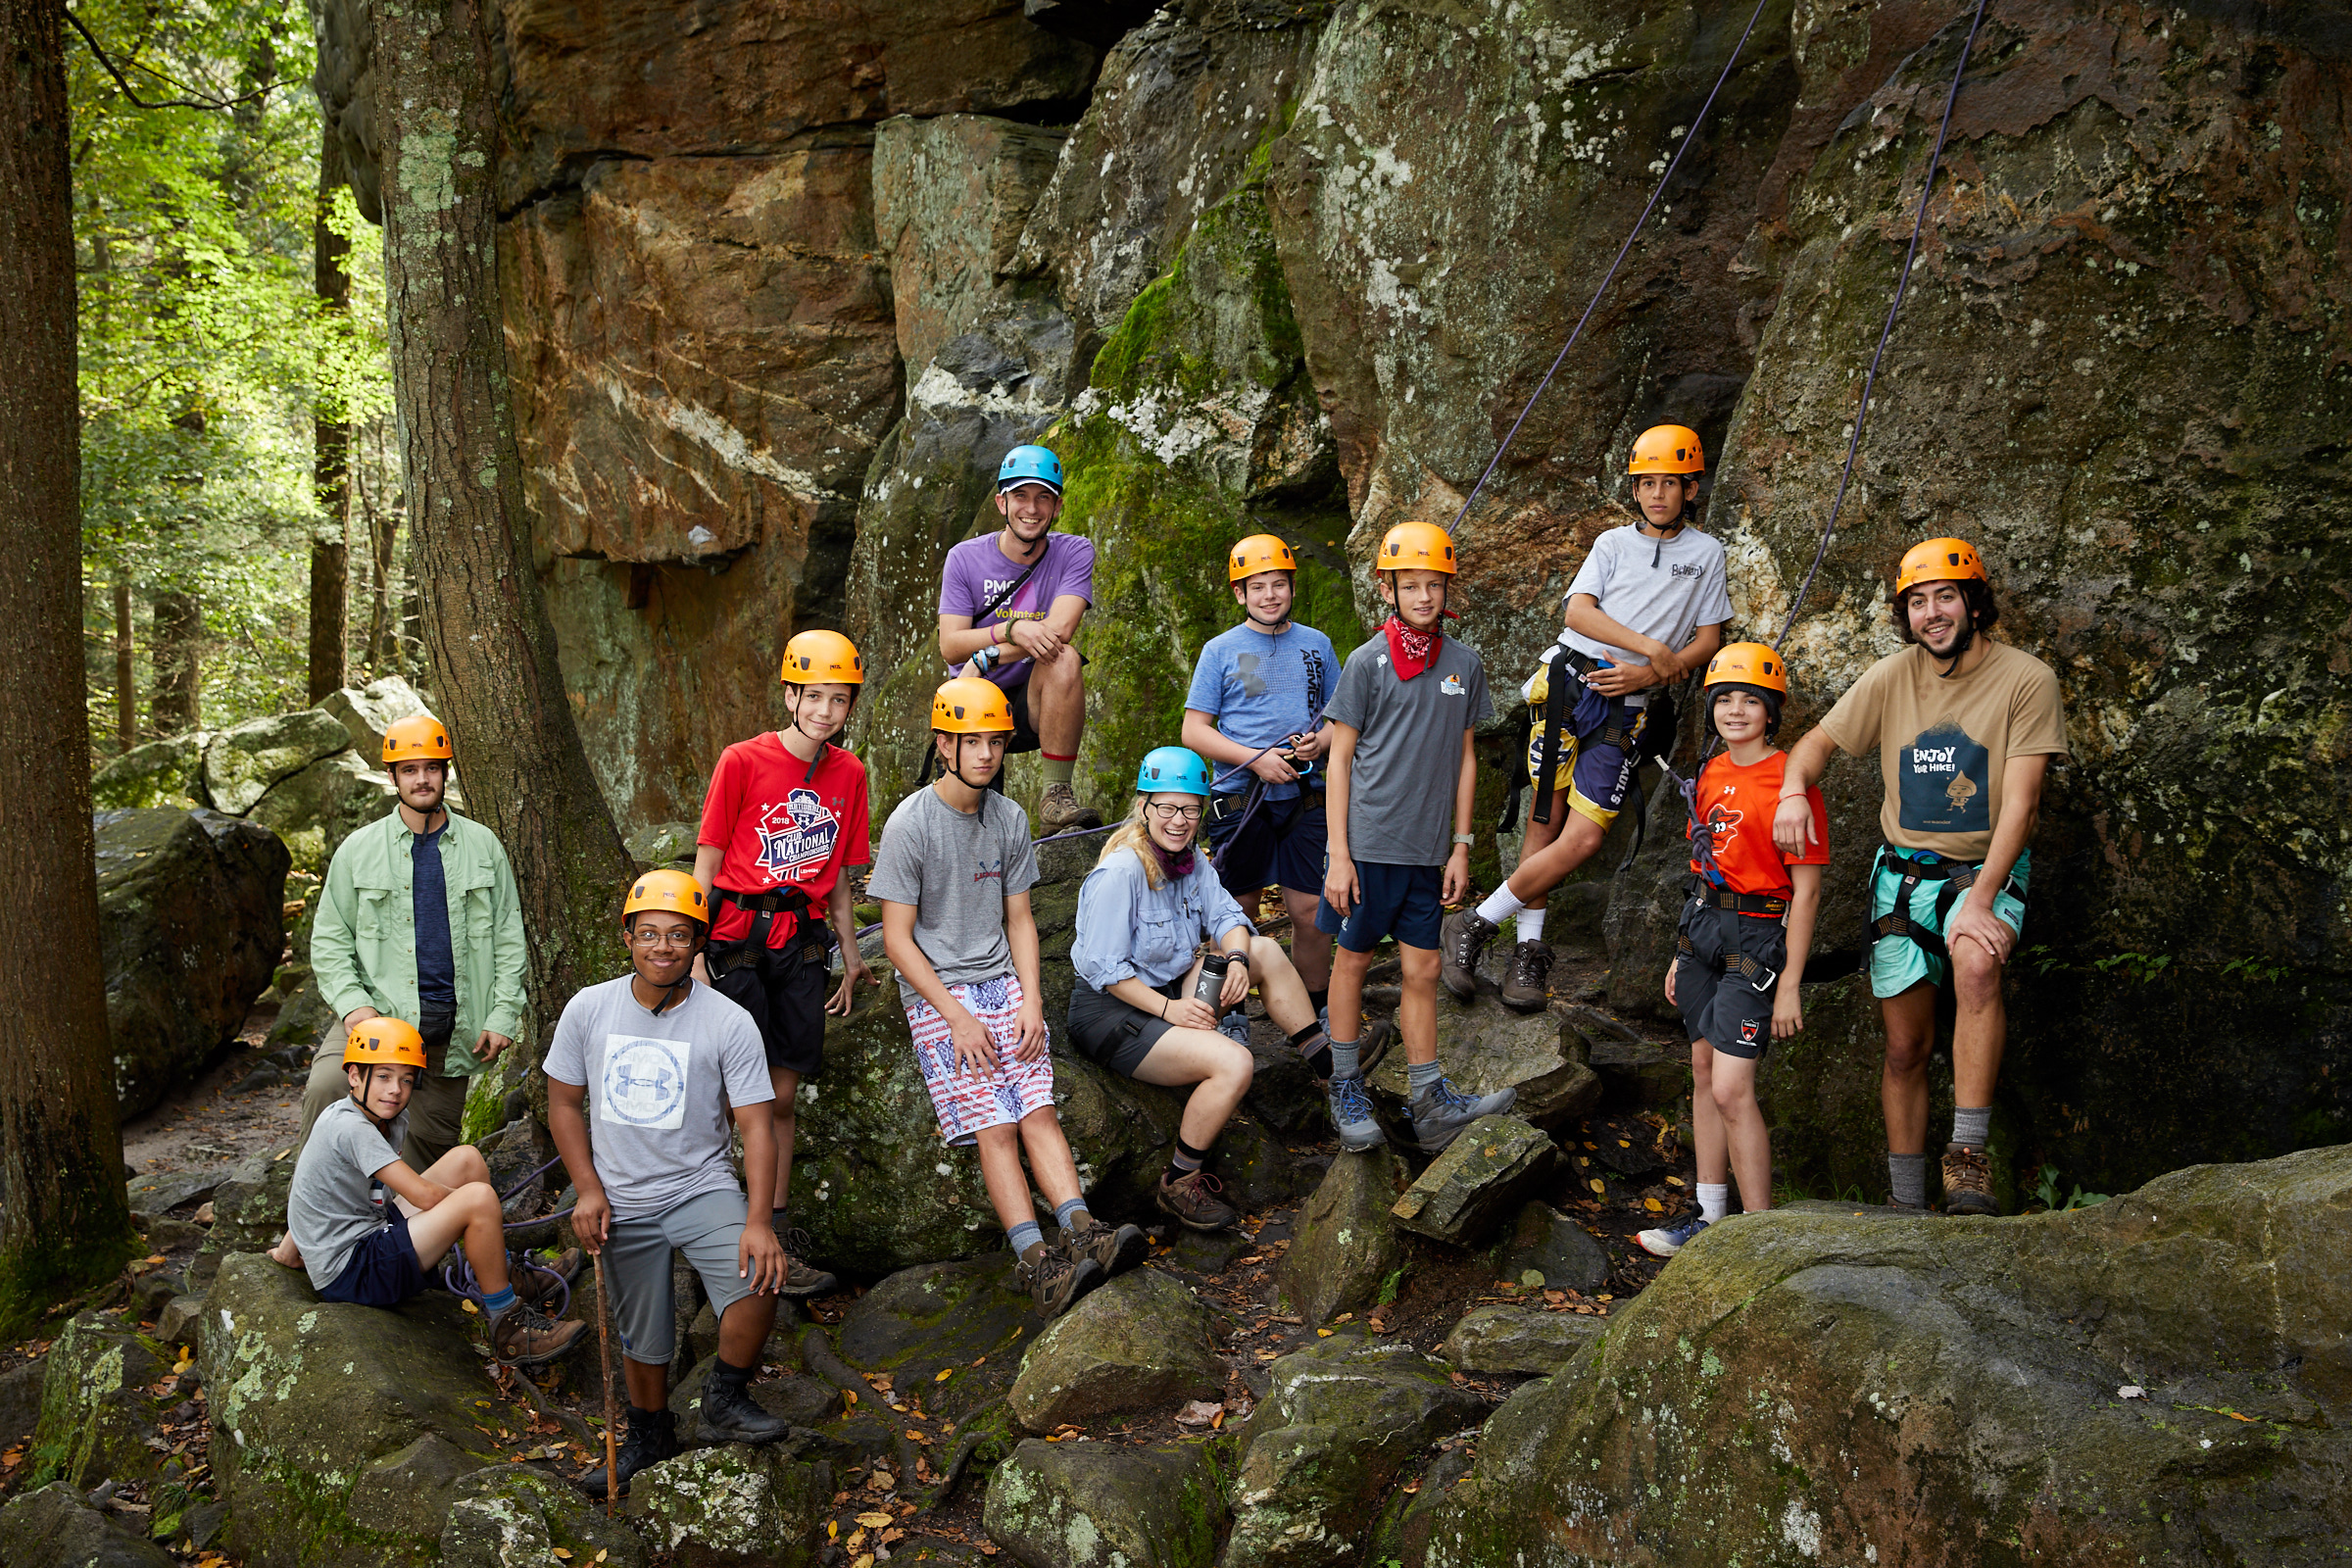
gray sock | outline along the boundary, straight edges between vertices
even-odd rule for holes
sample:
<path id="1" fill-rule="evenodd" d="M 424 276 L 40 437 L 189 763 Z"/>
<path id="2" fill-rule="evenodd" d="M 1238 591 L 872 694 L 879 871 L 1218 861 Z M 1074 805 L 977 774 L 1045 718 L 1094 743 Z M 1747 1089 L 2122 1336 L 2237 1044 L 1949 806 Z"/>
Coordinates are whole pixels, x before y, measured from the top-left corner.
<path id="1" fill-rule="evenodd" d="M 1088 1210 L 1085 1198 L 1081 1197 L 1056 1205 L 1054 1210 L 1057 1224 L 1065 1230 L 1069 1228 L 1074 1215 Z"/>
<path id="2" fill-rule="evenodd" d="M 1354 1078 L 1359 1075 L 1359 1056 L 1360 1039 L 1344 1042 L 1332 1039 L 1329 1043 L 1331 1057 L 1331 1075 L 1333 1079 Z"/>
<path id="3" fill-rule="evenodd" d="M 1951 1143 L 1982 1151 L 1987 1143 L 1989 1118 L 1992 1112 L 1990 1106 L 1978 1107 L 1955 1107 Z"/>
<path id="4" fill-rule="evenodd" d="M 1901 1154 L 1890 1152 L 1886 1156 L 1892 1200 L 1896 1202 L 1924 1208 L 1926 1200 L 1926 1153 Z"/>
<path id="5" fill-rule="evenodd" d="M 1416 1095 L 1423 1089 L 1433 1087 L 1444 1078 L 1442 1063 L 1434 1059 L 1426 1063 L 1407 1063 L 1408 1089 Z"/>
<path id="6" fill-rule="evenodd" d="M 1043 1242 L 1042 1227 L 1033 1220 L 1025 1220 L 1007 1231 L 1009 1245 L 1017 1259 L 1032 1247 Z"/>

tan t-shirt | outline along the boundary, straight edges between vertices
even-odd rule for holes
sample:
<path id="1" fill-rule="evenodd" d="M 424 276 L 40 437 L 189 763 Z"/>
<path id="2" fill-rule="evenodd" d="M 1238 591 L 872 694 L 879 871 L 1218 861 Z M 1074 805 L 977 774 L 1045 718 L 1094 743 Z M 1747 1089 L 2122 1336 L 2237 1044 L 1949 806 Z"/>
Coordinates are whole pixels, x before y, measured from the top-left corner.
<path id="1" fill-rule="evenodd" d="M 1857 754 L 1879 749 L 1885 788 L 1881 830 L 1887 843 L 1970 862 L 1984 859 L 2000 813 L 2003 772 L 2010 756 L 2065 756 L 2068 751 L 2056 675 L 2042 661 L 2008 645 L 1986 640 L 1984 657 L 1973 669 L 1946 680 L 1936 676 L 1937 662 L 1922 647 L 1912 644 L 1873 664 L 1823 719 L 1821 727 L 1840 750 Z"/>

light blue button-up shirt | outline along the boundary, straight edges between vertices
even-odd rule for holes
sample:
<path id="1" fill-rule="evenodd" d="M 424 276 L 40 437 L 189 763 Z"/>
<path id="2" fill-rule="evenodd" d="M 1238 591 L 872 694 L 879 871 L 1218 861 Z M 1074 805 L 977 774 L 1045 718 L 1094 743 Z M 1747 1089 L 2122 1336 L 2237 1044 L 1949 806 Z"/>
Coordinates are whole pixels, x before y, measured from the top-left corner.
<path id="1" fill-rule="evenodd" d="M 1158 989 L 1188 972 L 1200 938 L 1218 938 L 1237 927 L 1251 924 L 1237 902 L 1218 880 L 1205 852 L 1197 848 L 1192 874 L 1152 888 L 1137 851 L 1119 851 L 1096 866 L 1082 884 L 1070 959 L 1077 975 L 1101 992 L 1130 977 Z"/>

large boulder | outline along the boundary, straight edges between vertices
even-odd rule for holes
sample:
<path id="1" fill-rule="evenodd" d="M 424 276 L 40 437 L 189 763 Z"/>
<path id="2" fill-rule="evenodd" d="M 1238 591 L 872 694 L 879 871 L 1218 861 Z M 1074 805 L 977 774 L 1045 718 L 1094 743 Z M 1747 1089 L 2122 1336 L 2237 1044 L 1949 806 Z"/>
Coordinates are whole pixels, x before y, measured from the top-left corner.
<path id="1" fill-rule="evenodd" d="M 24 1494 L 0 1508 L 0 1561 L 52 1568 L 168 1568 L 174 1561 L 161 1546 L 91 1506 L 80 1491 L 61 1481 Z"/>
<path id="2" fill-rule="evenodd" d="M 886 1376 L 896 1388 L 913 1392 L 928 1412 L 961 1424 L 982 1406 L 1001 1398 L 1020 1367 L 1021 1354 L 1038 1329 L 1035 1303 L 1015 1280 L 1011 1255 L 1002 1250 L 965 1260 L 915 1266 L 883 1279 L 848 1307 L 830 1342 L 843 1361 L 861 1374 Z"/>
<path id="3" fill-rule="evenodd" d="M 254 719 L 210 736 L 203 749 L 198 777 L 207 802 L 219 810 L 239 816 L 248 812 L 273 785 L 320 760 L 351 748 L 351 740 L 340 718 L 318 708 Z"/>
<path id="4" fill-rule="evenodd" d="M 49 1352 L 30 1456 L 36 1483 L 58 1478 L 84 1490 L 109 1479 L 129 1482 L 154 1476 L 160 1457 L 148 1445 L 162 1413 L 184 1396 L 172 1391 L 172 1353 L 167 1348 L 97 1313 L 83 1313 L 72 1319 L 56 1338 Z"/>
<path id="5" fill-rule="evenodd" d="M 204 732 L 192 731 L 142 744 L 112 760 L 95 771 L 91 781 L 93 807 L 100 809 L 174 807 L 185 810 L 200 804 L 196 797 L 197 770 L 208 736 Z"/>
<path id="6" fill-rule="evenodd" d="M 1054 1444 L 1034 1439 L 1021 1443 L 990 1477 L 982 1517 L 990 1539 L 1024 1568 L 1210 1568 L 1226 1514 L 1217 1466 L 1203 1443 L 1182 1443 L 1145 1446 L 1089 1443 Z"/>
<path id="7" fill-rule="evenodd" d="M 1394 1223 L 1437 1241 L 1463 1248 L 1481 1242 L 1503 1215 L 1510 1214 L 1551 1173 L 1557 1151 L 1549 1136 L 1516 1117 L 1498 1114 L 1480 1118 L 1467 1126 L 1390 1207 Z"/>
<path id="8" fill-rule="evenodd" d="M 1032 1345 L 1009 1393 L 1012 1414 L 1031 1433 L 1045 1434 L 1065 1424 L 1088 1425 L 1105 1417 L 1143 1414 L 1196 1398 L 1215 1399 L 1222 1394 L 1227 1372 L 1215 1349 L 1211 1312 L 1181 1282 L 1154 1268 L 1138 1268 L 1096 1289 L 1056 1320 Z"/>
<path id="9" fill-rule="evenodd" d="M 629 1505 L 657 1548 L 670 1554 L 667 1560 L 681 1568 L 797 1568 L 816 1563 L 826 1544 L 825 1525 L 834 1485 L 830 1464 L 802 1458 L 789 1446 L 727 1446 L 698 1449 L 652 1467 L 632 1482 Z"/>
<path id="10" fill-rule="evenodd" d="M 2335 1147 L 2247 1166 L 2192 1166 L 2091 1209 L 2000 1221 L 1935 1223 L 1828 1203 L 1747 1217 L 1710 1229 L 1616 1317 L 1599 1350 L 1514 1396 L 1485 1428 L 1475 1472 L 1450 1497 L 1432 1537 L 1431 1564 L 1546 1561 L 1741 1562 L 1987 1561 L 2029 1545 L 2048 1561 L 2320 1563 L 2337 1557 L 2351 1513 L 2352 1286 L 2339 1260 L 2352 1236 L 2352 1148 Z"/>
<path id="11" fill-rule="evenodd" d="M 351 746 L 361 760 L 372 765 L 380 762 L 384 731 L 398 720 L 430 712 L 424 700 L 406 679 L 396 674 L 377 678 L 363 687 L 345 687 L 331 693 L 316 706 L 343 723 Z"/>
<path id="12" fill-rule="evenodd" d="M 1280 1267 L 1279 1290 L 1283 1302 L 1308 1322 L 1318 1324 L 1343 1311 L 1356 1311 L 1375 1304 L 1383 1289 L 1403 1267 L 1406 1246 L 1389 1211 L 1406 1181 L 1401 1160 L 1386 1144 L 1369 1152 L 1340 1154 L 1296 1216 L 1292 1241 Z"/>
<path id="13" fill-rule="evenodd" d="M 106 976 L 109 1035 L 119 1100 L 125 1116 L 147 1110 L 210 1060 L 242 1023 L 253 1001 L 267 989 L 283 951 L 282 902 L 290 856 L 267 828 L 209 810 L 155 808 L 99 811 L 95 823 L 102 962 Z"/>
<path id="14" fill-rule="evenodd" d="M 248 811 L 249 819 L 270 828 L 286 844 L 294 867 L 322 876 L 337 848 L 357 829 L 391 812 L 399 798 L 390 776 L 355 749 L 318 760 L 273 784 Z"/>

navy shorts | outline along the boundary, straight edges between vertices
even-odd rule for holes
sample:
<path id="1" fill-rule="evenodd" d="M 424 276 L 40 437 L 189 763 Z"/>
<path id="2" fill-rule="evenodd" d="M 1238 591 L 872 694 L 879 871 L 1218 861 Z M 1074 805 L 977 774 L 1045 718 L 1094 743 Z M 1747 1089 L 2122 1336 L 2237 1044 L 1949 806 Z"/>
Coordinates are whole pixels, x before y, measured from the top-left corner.
<path id="1" fill-rule="evenodd" d="M 1369 953 L 1386 937 L 1394 936 L 1400 945 L 1433 951 L 1440 946 L 1443 911 L 1441 899 L 1443 867 L 1354 861 L 1360 897 L 1348 918 L 1343 921 L 1327 903 L 1319 901 L 1315 918 L 1317 931 L 1338 937 L 1340 945 L 1352 953 Z"/>
<path id="2" fill-rule="evenodd" d="M 360 1241 L 337 1279 L 318 1294 L 322 1300 L 391 1308 L 423 1291 L 425 1282 L 411 1236 L 408 1216 L 402 1215 Z"/>
<path id="3" fill-rule="evenodd" d="M 1238 797 L 1227 797 L 1224 803 L 1232 808 L 1222 819 L 1213 816 L 1202 835 L 1213 851 L 1225 855 L 1218 876 L 1227 890 L 1242 900 L 1271 884 L 1301 893 L 1313 895 L 1322 889 L 1327 856 L 1327 815 L 1321 804 L 1301 808 L 1302 796 L 1280 802 L 1262 802 L 1246 827 L 1237 828 L 1243 815 Z"/>

